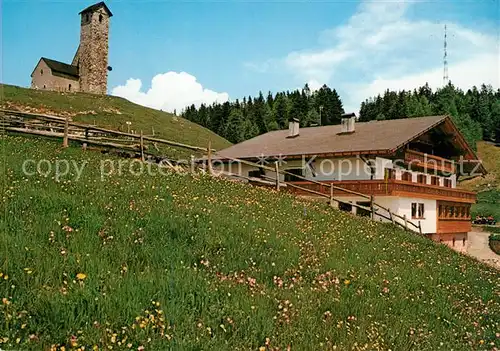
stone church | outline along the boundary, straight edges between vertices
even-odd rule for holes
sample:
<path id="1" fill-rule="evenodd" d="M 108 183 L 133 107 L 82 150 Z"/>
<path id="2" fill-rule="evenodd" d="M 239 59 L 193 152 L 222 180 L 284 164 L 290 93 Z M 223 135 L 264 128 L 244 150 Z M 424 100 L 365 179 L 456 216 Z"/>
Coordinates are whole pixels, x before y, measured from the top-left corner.
<path id="1" fill-rule="evenodd" d="M 32 81 L 30 86 L 34 89 L 43 89 L 56 91 L 73 92 L 84 92 L 98 94 L 106 94 L 108 73 L 112 69 L 108 65 L 108 49 L 109 23 L 112 16 L 111 12 L 104 2 L 100 2 L 86 8 L 78 14 L 81 16 L 81 24 L 80 43 L 76 53 L 70 65 L 69 64 L 42 57 L 31 74 Z"/>

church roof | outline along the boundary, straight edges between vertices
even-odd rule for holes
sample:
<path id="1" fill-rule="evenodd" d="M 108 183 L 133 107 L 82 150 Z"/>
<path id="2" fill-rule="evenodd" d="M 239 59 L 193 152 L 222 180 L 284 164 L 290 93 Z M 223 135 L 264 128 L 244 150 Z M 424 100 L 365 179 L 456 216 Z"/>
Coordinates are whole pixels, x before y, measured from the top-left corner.
<path id="1" fill-rule="evenodd" d="M 40 59 L 43 60 L 52 71 L 72 76 L 78 78 L 79 74 L 78 67 L 54 60 L 43 57 Z"/>
<path id="2" fill-rule="evenodd" d="M 91 12 L 93 12 L 102 7 L 104 8 L 107 13 L 109 17 L 112 17 L 113 15 L 107 6 L 104 2 L 105 1 L 100 1 L 102 2 L 97 3 L 86 8 L 79 13 L 80 15 L 84 13 Z"/>

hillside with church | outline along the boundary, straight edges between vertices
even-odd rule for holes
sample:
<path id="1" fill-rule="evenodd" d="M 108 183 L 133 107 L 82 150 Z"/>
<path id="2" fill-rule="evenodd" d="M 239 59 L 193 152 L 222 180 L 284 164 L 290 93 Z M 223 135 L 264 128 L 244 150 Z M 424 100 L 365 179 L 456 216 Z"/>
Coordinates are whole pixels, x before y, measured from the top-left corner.
<path id="1" fill-rule="evenodd" d="M 34 89 L 50 90 L 62 92 L 81 92 L 99 94 L 107 94 L 107 86 L 108 70 L 112 70 L 108 63 L 108 52 L 109 24 L 110 20 L 113 15 L 107 6 L 104 2 L 100 2 L 86 8 L 79 13 L 81 17 L 81 28 L 80 41 L 71 64 L 65 63 L 52 59 L 41 57 L 31 74 L 31 87 Z"/>

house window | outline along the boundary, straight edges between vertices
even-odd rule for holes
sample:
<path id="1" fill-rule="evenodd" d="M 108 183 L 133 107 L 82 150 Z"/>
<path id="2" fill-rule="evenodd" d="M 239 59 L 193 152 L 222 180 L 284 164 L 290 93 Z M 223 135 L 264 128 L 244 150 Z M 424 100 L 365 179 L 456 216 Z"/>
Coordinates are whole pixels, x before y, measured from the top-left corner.
<path id="1" fill-rule="evenodd" d="M 40 75 L 43 75 L 44 73 L 43 69 L 40 70 Z"/>
<path id="2" fill-rule="evenodd" d="M 424 203 L 420 203 L 418 204 L 418 208 L 417 212 L 418 218 L 424 218 Z"/>
<path id="3" fill-rule="evenodd" d="M 452 184 L 451 179 L 446 179 L 445 177 L 444 182 L 444 186 L 450 188 L 452 187 Z"/>
<path id="4" fill-rule="evenodd" d="M 440 203 L 438 209 L 439 219 L 451 219 L 466 220 L 470 218 L 470 206 L 465 205 L 456 203 Z"/>
<path id="5" fill-rule="evenodd" d="M 437 186 L 439 185 L 439 178 L 435 176 L 431 176 L 431 184 Z"/>
<path id="6" fill-rule="evenodd" d="M 417 182 L 422 184 L 426 184 L 426 175 L 422 174 L 418 174 L 417 177 Z"/>
<path id="7" fill-rule="evenodd" d="M 394 169 L 386 168 L 385 169 L 385 174 L 384 176 L 386 180 L 389 179 L 396 179 L 396 173 Z"/>
<path id="8" fill-rule="evenodd" d="M 412 174 L 409 172 L 403 171 L 402 174 L 402 179 L 403 181 L 407 181 L 411 182 L 412 180 Z"/>
<path id="9" fill-rule="evenodd" d="M 285 175 L 285 182 L 292 181 L 301 181 L 304 179 L 302 179 L 297 176 L 303 177 L 303 169 L 301 168 L 295 168 L 291 169 L 287 169 Z M 292 174 L 287 174 L 290 173 Z"/>
<path id="10" fill-rule="evenodd" d="M 252 170 L 248 172 L 248 177 L 259 178 L 260 178 L 265 175 L 265 171 L 261 168 L 260 168 L 256 170 Z"/>
<path id="11" fill-rule="evenodd" d="M 46 85 L 43 85 L 43 89 L 46 89 Z"/>
<path id="12" fill-rule="evenodd" d="M 424 217 L 424 203 L 412 203 L 411 212 L 412 210 L 412 218 L 415 219 L 423 219 Z"/>

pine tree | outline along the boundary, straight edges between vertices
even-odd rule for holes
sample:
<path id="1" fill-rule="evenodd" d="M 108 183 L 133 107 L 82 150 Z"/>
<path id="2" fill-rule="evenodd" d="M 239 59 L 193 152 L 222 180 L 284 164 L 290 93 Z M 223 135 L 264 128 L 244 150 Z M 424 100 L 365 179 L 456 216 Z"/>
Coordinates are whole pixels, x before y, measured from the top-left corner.
<path id="1" fill-rule="evenodd" d="M 341 117 L 344 113 L 342 102 L 340 98 L 340 97 L 335 89 L 334 88 L 331 92 L 330 101 L 331 99 L 331 114 L 329 118 L 329 124 L 340 124 L 341 122 L 342 117 Z"/>
<path id="2" fill-rule="evenodd" d="M 305 127 L 314 126 L 318 126 L 320 122 L 320 116 L 318 112 L 315 108 L 311 108 L 308 112 L 306 125 L 305 123 L 304 125 Z"/>
<path id="3" fill-rule="evenodd" d="M 288 110 L 288 98 L 283 94 L 278 94 L 274 103 L 273 108 L 272 115 L 273 120 L 277 123 L 279 129 L 282 129 L 286 127 L 289 119 Z"/>
<path id="4" fill-rule="evenodd" d="M 259 133 L 262 134 L 267 132 L 267 126 L 270 119 L 271 119 L 269 106 L 265 102 L 262 92 L 260 92 L 258 98 L 254 102 L 254 119 L 256 124 L 259 129 Z"/>
<path id="5" fill-rule="evenodd" d="M 496 143 L 500 143 L 500 95 L 493 103 L 491 109 L 491 116 L 493 128 L 493 139 L 494 139 Z"/>
<path id="6" fill-rule="evenodd" d="M 233 143 L 238 143 L 245 140 L 245 128 L 243 115 L 242 111 L 239 107 L 233 106 L 230 111 L 223 135 L 226 139 Z"/>

